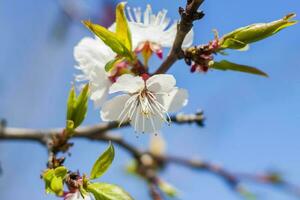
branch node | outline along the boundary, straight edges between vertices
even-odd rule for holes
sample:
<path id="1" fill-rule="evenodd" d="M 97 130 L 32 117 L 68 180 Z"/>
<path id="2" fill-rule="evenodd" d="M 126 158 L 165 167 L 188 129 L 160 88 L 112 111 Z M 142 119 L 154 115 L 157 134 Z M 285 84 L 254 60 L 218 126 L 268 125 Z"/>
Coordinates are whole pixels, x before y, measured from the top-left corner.
<path id="1" fill-rule="evenodd" d="M 193 19 L 194 21 L 202 19 L 205 15 L 203 11 L 199 12 L 196 12 L 193 17 Z"/>
<path id="2" fill-rule="evenodd" d="M 155 74 L 161 74 L 167 72 L 170 67 L 178 60 L 184 58 L 184 54 L 182 52 L 182 45 L 184 40 L 186 36 L 192 28 L 193 26 L 193 22 L 202 18 L 203 18 L 204 14 L 202 11 L 198 13 L 198 8 L 200 7 L 204 0 L 187 0 L 187 4 L 185 9 L 181 7 L 179 7 L 178 11 L 181 17 L 181 19 L 179 23 L 178 23 L 176 36 L 172 47 L 168 56 L 156 71 Z"/>

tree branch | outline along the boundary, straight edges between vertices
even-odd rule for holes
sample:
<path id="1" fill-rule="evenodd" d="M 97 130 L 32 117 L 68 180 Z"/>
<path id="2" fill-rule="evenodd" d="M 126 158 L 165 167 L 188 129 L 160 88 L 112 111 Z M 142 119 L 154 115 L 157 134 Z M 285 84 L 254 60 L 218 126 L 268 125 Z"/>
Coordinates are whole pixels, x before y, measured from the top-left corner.
<path id="1" fill-rule="evenodd" d="M 239 180 L 236 176 L 220 166 L 211 163 L 198 160 L 194 160 L 188 159 L 172 156 L 160 156 L 152 155 L 154 159 L 161 163 L 168 164 L 175 164 L 184 166 L 189 168 L 206 171 L 215 175 L 223 179 L 232 189 L 237 190 L 239 184 Z"/>
<path id="2" fill-rule="evenodd" d="M 281 186 L 280 188 L 290 193 L 300 196 L 299 189 L 297 186 L 291 184 L 286 181 L 275 181 L 274 177 L 267 174 L 259 175 L 233 173 L 219 166 L 209 162 L 166 155 L 155 155 L 145 151 L 141 150 L 134 146 L 128 143 L 120 136 L 107 133 L 106 131 L 111 130 L 118 127 L 116 123 L 106 123 L 101 125 L 79 128 L 74 136 L 76 138 L 89 139 L 93 141 L 111 141 L 130 153 L 138 163 L 139 167 L 139 174 L 148 182 L 149 192 L 153 200 L 162 200 L 162 198 L 157 183 L 158 178 L 157 173 L 157 165 L 153 164 L 149 165 L 143 161 L 143 157 L 147 156 L 154 162 L 161 166 L 166 166 L 170 164 L 174 164 L 183 166 L 189 168 L 207 172 L 215 175 L 225 181 L 226 184 L 236 192 L 240 193 L 244 190 L 240 186 L 240 182 L 243 180 L 250 180 L 259 183 L 263 183 L 274 186 Z M 54 135 L 61 134 L 62 129 L 39 130 L 11 128 L 0 127 L 0 140 L 15 140 L 36 141 L 48 147 L 48 143 Z M 203 121 L 203 116 L 198 114 L 199 115 L 181 115 L 172 117 L 175 123 L 190 123 Z M 55 159 L 53 160 L 49 160 L 48 164 L 58 162 L 63 162 L 63 158 L 58 159 L 53 156 L 53 152 L 49 151 L 49 159 Z"/>
<path id="3" fill-rule="evenodd" d="M 203 18 L 204 14 L 203 12 L 198 12 L 198 9 L 204 1 L 205 0 L 187 0 L 186 10 L 181 7 L 179 9 L 179 13 L 181 17 L 181 19 L 177 27 L 177 31 L 175 39 L 172 47 L 169 54 L 155 73 L 155 74 L 159 74 L 164 73 L 179 59 L 183 58 L 184 54 L 182 50 L 182 45 L 184 40 L 186 36 L 192 28 L 193 26 L 193 22 L 202 18 Z"/>
<path id="4" fill-rule="evenodd" d="M 64 129 L 60 128 L 44 130 L 29 129 L 21 128 L 16 128 L 6 127 L 0 126 L 0 140 L 15 140 L 34 141 L 38 142 L 46 146 L 50 138 L 54 136 L 62 133 Z M 82 127 L 78 128 L 75 133 L 74 138 L 84 138 L 102 140 L 100 139 L 107 140 L 114 140 L 117 138 L 107 135 L 106 132 L 112 130 L 119 128 L 119 124 L 116 122 L 111 122 L 109 123 L 104 123 L 97 125 Z M 195 114 L 181 114 L 175 115 L 171 117 L 171 121 L 176 124 L 190 124 L 194 123 L 200 126 L 203 126 L 204 119 L 203 112 L 198 112 Z M 125 123 L 120 126 L 123 127 L 127 127 L 130 123 Z"/>

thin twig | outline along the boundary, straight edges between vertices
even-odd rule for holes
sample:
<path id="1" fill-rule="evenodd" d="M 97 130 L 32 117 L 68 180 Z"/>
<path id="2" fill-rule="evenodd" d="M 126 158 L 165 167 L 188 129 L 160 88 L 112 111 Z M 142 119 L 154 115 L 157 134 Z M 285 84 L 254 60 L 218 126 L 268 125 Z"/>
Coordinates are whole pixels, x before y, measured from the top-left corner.
<path id="1" fill-rule="evenodd" d="M 159 162 L 165 164 L 175 164 L 180 165 L 194 169 L 205 171 L 206 171 L 215 175 L 222 178 L 232 189 L 237 190 L 240 181 L 239 180 L 234 174 L 230 172 L 218 165 L 204 161 L 188 159 L 174 156 L 162 156 L 152 155 L 154 159 L 155 159 Z"/>
<path id="2" fill-rule="evenodd" d="M 186 36 L 192 28 L 193 26 L 193 22 L 200 19 L 204 16 L 204 12 L 198 12 L 198 9 L 204 1 L 205 0 L 187 0 L 187 4 L 186 9 L 184 9 L 180 7 L 179 9 L 179 13 L 181 17 L 181 19 L 178 25 L 177 26 L 177 31 L 175 39 L 172 47 L 168 56 L 167 57 L 160 66 L 155 73 L 156 74 L 160 74 L 164 73 L 179 59 L 183 58 L 184 53 L 183 53 L 182 49 L 182 45 L 184 40 Z"/>
<path id="3" fill-rule="evenodd" d="M 162 200 L 162 198 L 159 192 L 158 188 L 156 184 L 152 182 L 150 182 L 148 186 L 149 187 L 149 191 L 150 195 L 151 196 L 153 200 Z"/>
<path id="4" fill-rule="evenodd" d="M 300 187 L 289 182 L 282 177 L 280 173 L 274 172 L 264 172 L 266 173 L 259 174 L 239 173 L 235 173 L 235 176 L 240 178 L 238 179 L 242 180 L 257 183 L 259 183 L 272 186 L 278 189 L 280 189 L 288 193 L 293 194 L 297 197 L 300 197 Z"/>

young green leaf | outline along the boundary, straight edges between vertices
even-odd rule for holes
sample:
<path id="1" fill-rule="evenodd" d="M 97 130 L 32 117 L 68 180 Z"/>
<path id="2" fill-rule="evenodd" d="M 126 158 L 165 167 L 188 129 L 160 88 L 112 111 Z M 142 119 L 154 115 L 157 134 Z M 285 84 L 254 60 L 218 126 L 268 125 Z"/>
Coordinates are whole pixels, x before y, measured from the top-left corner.
<path id="1" fill-rule="evenodd" d="M 45 171 L 44 172 L 42 175 L 42 178 L 46 181 L 51 181 L 55 173 L 53 169 L 48 169 Z"/>
<path id="2" fill-rule="evenodd" d="M 105 66 L 105 71 L 108 72 L 112 70 L 116 65 L 118 63 L 122 61 L 123 59 L 124 61 L 124 58 L 120 58 L 120 56 L 118 59 L 118 57 L 108 62 Z"/>
<path id="3" fill-rule="evenodd" d="M 126 58 L 130 61 L 135 61 L 136 57 L 134 53 L 132 51 L 132 41 L 131 34 L 125 13 L 124 11 L 126 3 L 122 2 L 117 5 L 116 10 L 116 21 L 115 25 L 113 25 L 116 30 L 116 32 L 115 33 L 111 31 L 100 25 L 94 24 L 89 21 L 83 21 L 83 24 L 92 32 L 96 35 L 108 46 L 119 56 L 125 57 Z"/>
<path id="4" fill-rule="evenodd" d="M 133 200 L 133 198 L 126 192 L 121 188 L 118 186 L 110 184 L 104 183 L 92 183 L 87 186 L 87 190 L 93 194 L 95 198 L 95 200 Z"/>
<path id="5" fill-rule="evenodd" d="M 126 4 L 125 2 L 122 2 L 118 4 L 116 10 L 116 32 L 117 36 L 123 43 L 128 50 L 132 51 L 132 44 L 131 33 L 128 24 L 127 19 L 125 15 L 124 9 Z"/>
<path id="6" fill-rule="evenodd" d="M 104 27 L 100 25 L 94 24 L 89 21 L 83 21 L 83 24 L 92 32 L 96 35 L 108 46 L 116 53 L 120 55 L 124 54 L 124 51 L 126 51 L 126 48 L 119 39 L 116 33 L 114 33 L 110 31 Z"/>
<path id="7" fill-rule="evenodd" d="M 46 193 L 54 193 L 51 188 L 51 182 L 53 178 L 55 175 L 54 169 L 48 169 L 43 173 L 42 177 L 45 183 L 45 187 Z"/>
<path id="8" fill-rule="evenodd" d="M 44 180 L 45 184 L 45 188 L 47 193 L 54 193 L 57 195 L 61 195 L 63 192 L 63 181 L 66 175 L 68 170 L 65 167 L 61 166 L 54 169 L 48 169 L 44 172 L 42 176 Z"/>
<path id="9" fill-rule="evenodd" d="M 243 43 L 244 44 L 246 45 L 264 39 L 273 35 L 277 33 L 281 30 L 285 28 L 296 24 L 297 22 L 298 21 L 292 20 L 290 20 L 296 16 L 296 15 L 292 13 L 287 15 L 283 18 L 279 20 L 268 23 L 260 23 L 254 24 L 244 27 L 242 27 L 231 32 L 225 35 L 221 38 L 219 44 L 220 42 L 221 49 L 227 49 L 225 48 L 234 49 L 240 49 L 239 44 L 243 49 L 244 47 Z"/>
<path id="10" fill-rule="evenodd" d="M 66 125 L 66 127 L 67 131 L 72 132 L 74 129 L 74 122 L 71 120 L 67 120 Z"/>
<path id="11" fill-rule="evenodd" d="M 60 177 L 58 177 L 54 176 L 51 181 L 51 182 L 50 186 L 52 191 L 56 194 L 58 195 L 62 195 L 63 193 L 63 179 Z"/>
<path id="12" fill-rule="evenodd" d="M 76 100 L 75 107 L 75 111 L 74 109 L 73 116 L 74 128 L 76 128 L 81 124 L 84 119 L 86 115 L 88 103 L 88 98 L 89 86 L 87 83 L 84 88 L 81 91 L 79 95 Z"/>
<path id="13" fill-rule="evenodd" d="M 238 40 L 231 38 L 227 38 L 229 39 L 224 40 L 223 44 L 221 45 L 222 49 L 230 48 L 231 49 L 244 50 L 248 50 L 249 46 L 249 45 L 245 43 Z"/>
<path id="14" fill-rule="evenodd" d="M 214 64 L 209 67 L 219 70 L 229 70 L 243 72 L 268 77 L 268 75 L 264 72 L 256 68 L 244 65 L 237 64 L 224 60 L 223 60 L 219 62 L 214 62 Z"/>
<path id="15" fill-rule="evenodd" d="M 61 177 L 63 180 L 67 174 L 68 171 L 66 167 L 62 166 L 55 168 L 54 172 L 56 177 Z"/>
<path id="16" fill-rule="evenodd" d="M 89 86 L 87 83 L 84 88 L 81 91 L 78 97 L 76 97 L 76 95 L 74 87 L 71 89 L 67 103 L 67 110 L 66 129 L 70 132 L 71 132 L 81 124 L 84 119 L 86 115 L 88 103 L 88 98 Z"/>
<path id="17" fill-rule="evenodd" d="M 167 195 L 170 197 L 174 197 L 173 198 L 178 196 L 178 192 L 176 188 L 170 184 L 164 181 L 160 181 L 158 185 L 161 191 L 162 191 Z"/>
<path id="18" fill-rule="evenodd" d="M 94 164 L 90 174 L 90 179 L 94 179 L 99 178 L 102 174 L 106 173 L 105 172 L 110 166 L 114 159 L 114 148 L 112 144 L 110 142 L 109 146 L 97 160 Z"/>
<path id="19" fill-rule="evenodd" d="M 125 46 L 126 42 L 119 39 L 119 35 L 108 30 L 106 28 L 96 24 L 94 24 L 89 21 L 83 21 L 84 25 L 91 31 L 96 35 L 108 46 L 118 55 L 121 56 L 128 58 L 130 60 L 134 60 L 134 55 L 131 51 L 131 49 L 129 49 Z"/>
<path id="20" fill-rule="evenodd" d="M 73 86 L 70 91 L 67 103 L 67 120 L 70 120 L 72 117 L 73 112 L 75 107 L 76 97 L 76 95 L 74 86 Z"/>

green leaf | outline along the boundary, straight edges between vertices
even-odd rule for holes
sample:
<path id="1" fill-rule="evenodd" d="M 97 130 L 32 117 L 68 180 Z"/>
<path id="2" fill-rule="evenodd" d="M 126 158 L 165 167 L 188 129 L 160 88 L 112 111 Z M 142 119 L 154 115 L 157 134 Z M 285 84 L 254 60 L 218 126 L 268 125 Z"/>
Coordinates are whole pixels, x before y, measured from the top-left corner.
<path id="1" fill-rule="evenodd" d="M 111 163 L 113 162 L 115 153 L 114 152 L 114 148 L 112 144 L 110 142 L 109 146 L 97 160 L 94 164 L 90 174 L 90 179 L 94 179 L 98 178 L 103 174 L 104 174 L 106 170 L 110 167 Z"/>
<path id="2" fill-rule="evenodd" d="M 52 169 L 47 169 L 43 174 L 42 176 L 45 183 L 45 187 L 46 193 L 54 193 L 51 188 L 51 182 L 54 176 L 54 170 Z"/>
<path id="3" fill-rule="evenodd" d="M 74 129 L 74 122 L 71 120 L 67 120 L 66 127 L 67 131 L 72 132 Z"/>
<path id="4" fill-rule="evenodd" d="M 60 178 L 64 179 L 67 174 L 68 171 L 66 167 L 62 166 L 55 168 L 54 172 L 56 177 L 60 177 Z"/>
<path id="5" fill-rule="evenodd" d="M 126 48 L 125 44 L 119 38 L 117 34 L 112 32 L 108 30 L 104 27 L 100 25 L 94 24 L 89 21 L 83 21 L 84 25 L 91 31 L 96 35 L 108 46 L 117 54 L 120 55 L 130 58 L 132 58 L 132 52 L 129 50 L 131 49 Z"/>
<path id="6" fill-rule="evenodd" d="M 238 43 L 243 44 L 241 43 L 248 44 L 253 43 L 271 36 L 277 33 L 281 30 L 290 26 L 295 25 L 298 21 L 290 20 L 296 16 L 296 15 L 292 13 L 287 15 L 281 19 L 279 20 L 268 23 L 258 23 L 237 29 L 225 35 L 220 39 L 220 43 L 221 49 L 229 48 L 230 49 L 239 49 L 238 47 Z"/>
<path id="7" fill-rule="evenodd" d="M 86 115 L 88 104 L 88 98 L 89 86 L 87 83 L 84 88 L 81 91 L 77 99 L 76 98 L 75 109 L 73 113 L 73 119 L 72 119 L 74 123 L 74 128 L 76 128 L 81 124 L 84 119 Z"/>
<path id="8" fill-rule="evenodd" d="M 83 21 L 83 24 L 92 32 L 96 35 L 108 46 L 119 56 L 126 57 L 129 61 L 133 61 L 137 60 L 135 55 L 132 51 L 132 39 L 130 30 L 124 10 L 125 8 L 126 2 L 122 2 L 117 5 L 116 10 L 116 33 L 113 32 L 100 25 L 94 24 L 89 21 Z"/>
<path id="9" fill-rule="evenodd" d="M 133 198 L 126 192 L 121 188 L 118 186 L 110 184 L 104 183 L 92 183 L 94 184 L 90 184 L 87 186 L 87 190 L 93 194 L 95 198 L 95 200 L 133 200 Z"/>
<path id="10" fill-rule="evenodd" d="M 54 174 L 54 169 L 47 169 L 43 174 L 42 176 L 45 181 L 51 181 L 55 173 Z"/>
<path id="11" fill-rule="evenodd" d="M 74 86 L 73 86 L 70 91 L 67 103 L 67 120 L 71 120 L 72 119 L 72 115 L 74 110 L 76 99 L 76 95 Z"/>
<path id="12" fill-rule="evenodd" d="M 241 50 L 247 50 L 249 47 L 249 45 L 247 44 L 232 38 L 229 38 L 225 40 L 221 47 L 224 49 L 224 48 L 226 49 L 227 48 Z"/>
<path id="13" fill-rule="evenodd" d="M 62 195 L 63 191 L 63 179 L 60 177 L 58 177 L 54 176 L 51 181 L 51 182 L 50 186 L 52 191 L 56 194 L 58 195 Z"/>
<path id="14" fill-rule="evenodd" d="M 158 185 L 161 191 L 165 192 L 164 193 L 170 197 L 177 197 L 178 195 L 178 193 L 177 189 L 168 183 L 164 181 L 160 181 Z"/>
<path id="15" fill-rule="evenodd" d="M 87 111 L 88 103 L 88 98 L 89 86 L 87 83 L 84 88 L 81 91 L 78 97 L 76 97 L 76 95 L 74 87 L 71 89 L 67 104 L 67 112 L 66 129 L 71 135 L 74 130 L 74 129 L 78 127 L 83 121 L 86 115 Z"/>
<path id="16" fill-rule="evenodd" d="M 108 72 L 112 70 L 116 65 L 118 63 L 122 61 L 124 59 L 122 58 L 116 58 L 108 62 L 105 66 L 105 71 Z"/>
<path id="17" fill-rule="evenodd" d="M 214 62 L 214 64 L 209 67 L 219 70 L 229 70 L 243 72 L 268 77 L 268 75 L 264 72 L 256 68 L 244 65 L 237 64 L 224 60 L 223 60 L 219 62 Z"/>
<path id="18" fill-rule="evenodd" d="M 47 193 L 54 193 L 57 195 L 62 195 L 63 191 L 63 181 L 66 175 L 68 170 L 65 167 L 61 166 L 55 169 L 48 169 L 44 172 L 42 176 L 45 182 L 45 189 Z"/>
<path id="19" fill-rule="evenodd" d="M 132 51 L 132 44 L 131 33 L 128 24 L 127 19 L 125 15 L 124 9 L 126 4 L 125 2 L 122 2 L 118 4 L 116 10 L 116 32 L 117 36 L 123 43 L 128 50 Z"/>

